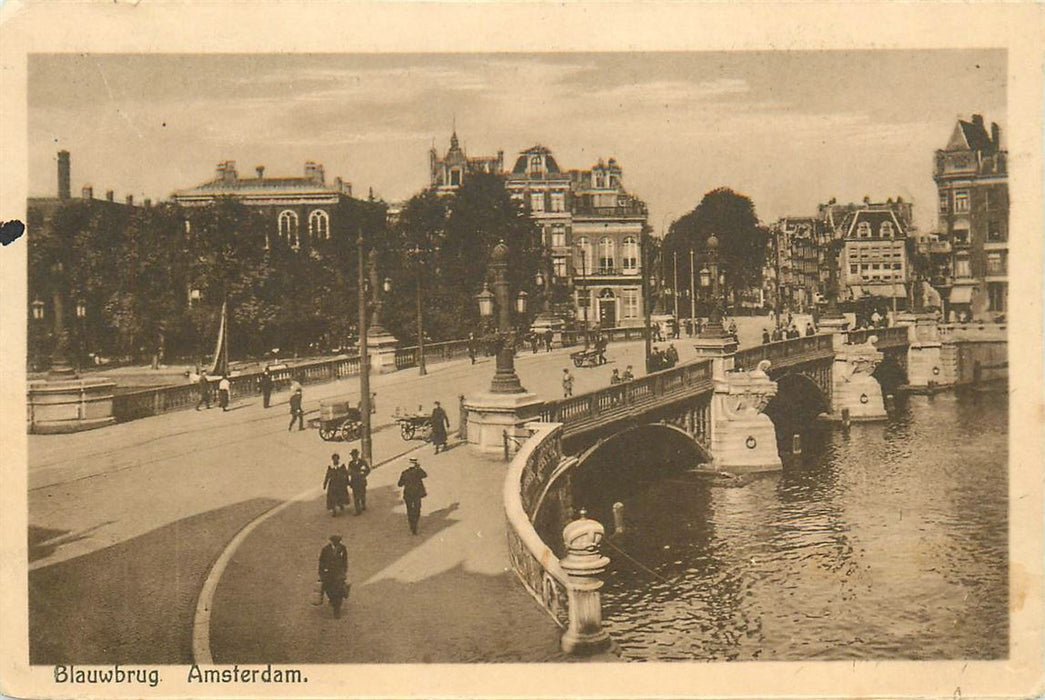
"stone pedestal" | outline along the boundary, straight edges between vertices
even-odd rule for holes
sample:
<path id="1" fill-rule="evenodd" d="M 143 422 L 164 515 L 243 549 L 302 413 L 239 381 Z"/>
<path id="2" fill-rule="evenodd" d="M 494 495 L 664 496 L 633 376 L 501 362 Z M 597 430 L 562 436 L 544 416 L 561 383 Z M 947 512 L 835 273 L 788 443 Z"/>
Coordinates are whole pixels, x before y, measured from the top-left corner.
<path id="1" fill-rule="evenodd" d="M 942 386 L 950 384 L 943 373 L 942 343 L 917 341 L 910 344 L 908 351 L 908 387 L 914 391 L 927 390 L 935 386 Z"/>
<path id="2" fill-rule="evenodd" d="M 733 356 L 738 348 L 737 343 L 733 341 L 731 337 L 698 337 L 694 342 L 694 347 L 699 358 L 712 358 L 712 375 L 717 379 L 724 379 L 727 372 L 734 368 Z"/>
<path id="3" fill-rule="evenodd" d="M 762 412 L 777 390 L 777 384 L 767 376 L 769 361 L 764 360 L 752 371 L 728 371 L 722 379 L 716 378 L 711 407 L 712 428 L 710 450 L 713 457 L 713 469 L 736 474 L 779 470 L 783 467 L 777 449 L 775 428 L 770 418 Z"/>
<path id="4" fill-rule="evenodd" d="M 851 421 L 878 421 L 887 419 L 880 383 L 871 375 L 884 356 L 873 346 L 877 341 L 877 336 L 870 336 L 866 343 L 837 347 L 832 373 L 833 377 L 832 392 L 832 419 L 840 421 L 844 419 L 843 411 L 847 410 Z"/>
<path id="5" fill-rule="evenodd" d="M 527 437 L 527 432 L 521 428 L 524 423 L 535 418 L 543 402 L 532 392 L 505 394 L 484 393 L 464 399 L 464 407 L 467 413 L 467 427 L 466 432 L 469 445 L 477 452 L 489 454 L 503 454 L 504 446 L 504 430 L 514 440 L 509 440 L 509 449 L 512 453 L 517 450 L 518 444 Z"/>
<path id="6" fill-rule="evenodd" d="M 376 373 L 382 374 L 396 371 L 395 355 L 398 344 L 397 338 L 386 332 L 382 330 L 368 336 L 367 343 L 371 370 Z"/>
<path id="7" fill-rule="evenodd" d="M 601 555 L 600 548 L 604 535 L 604 527 L 596 521 L 586 517 L 586 512 L 582 510 L 579 519 L 569 523 L 563 530 L 563 540 L 567 554 L 559 562 L 568 578 L 569 619 L 568 626 L 561 639 L 561 647 L 566 654 L 589 655 L 607 650 L 612 645 L 609 635 L 601 626 L 601 590 L 603 583 L 599 577 L 610 562 L 609 558 Z"/>
<path id="8" fill-rule="evenodd" d="M 849 324 L 847 319 L 843 316 L 833 317 L 829 317 L 821 318 L 819 325 L 819 332 L 832 335 L 832 347 L 837 351 L 842 346 L 846 343 L 847 338 L 846 333 Z"/>
<path id="9" fill-rule="evenodd" d="M 27 399 L 29 432 L 39 434 L 52 434 L 76 432 L 111 425 L 116 421 L 113 415 L 113 395 L 116 384 L 112 380 L 101 378 L 37 381 L 29 382 Z"/>

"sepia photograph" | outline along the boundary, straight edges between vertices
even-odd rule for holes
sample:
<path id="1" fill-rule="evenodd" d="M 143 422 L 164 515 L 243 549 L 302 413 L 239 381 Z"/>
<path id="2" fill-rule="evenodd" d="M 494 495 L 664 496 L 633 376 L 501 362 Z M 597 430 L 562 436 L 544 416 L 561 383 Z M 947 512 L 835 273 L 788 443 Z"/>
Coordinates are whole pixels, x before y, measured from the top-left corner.
<path id="1" fill-rule="evenodd" d="M 395 685 L 410 663 L 456 675 L 518 673 L 511 695 L 538 694 L 524 679 L 606 669 L 772 669 L 902 662 L 1011 663 L 1024 635 L 1040 651 L 1040 557 L 1014 565 L 1014 547 L 1040 545 L 1040 420 L 1016 442 L 1010 412 L 1040 414 L 1040 316 L 1041 218 L 1010 216 L 1022 192 L 1040 198 L 1040 98 L 1034 146 L 1011 135 L 1028 124 L 1015 110 L 1009 45 L 750 48 L 574 47 L 552 41 L 542 50 L 429 50 L 273 49 L 25 51 L 23 210 L 4 196 L 5 269 L 21 249 L 21 326 L 3 331 L 25 343 L 6 355 L 7 426 L 25 436 L 22 464 L 4 464 L 6 497 L 24 511 L 3 557 L 19 568 L 25 657 L 39 697 L 240 693 L 364 695 L 364 689 L 330 672 L 386 674 L 380 695 L 466 696 L 473 691 Z M 1031 349 L 1027 376 L 1010 379 L 1010 335 Z M 1029 270 L 1037 298 L 1010 293 L 1010 280 Z M 1031 597 L 1030 627 L 1013 621 Z M 961 683 L 947 677 L 944 694 L 962 696 Z M 1016 499 L 1031 517 L 1014 523 Z"/>

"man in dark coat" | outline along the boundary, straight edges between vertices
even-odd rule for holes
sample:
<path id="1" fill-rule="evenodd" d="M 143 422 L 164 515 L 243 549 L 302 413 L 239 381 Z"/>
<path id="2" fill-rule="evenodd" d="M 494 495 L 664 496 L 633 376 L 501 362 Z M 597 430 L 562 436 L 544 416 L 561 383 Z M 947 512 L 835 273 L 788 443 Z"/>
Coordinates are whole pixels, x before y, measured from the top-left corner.
<path id="1" fill-rule="evenodd" d="M 290 400 L 290 406 L 291 420 L 288 427 L 288 431 L 292 430 L 296 419 L 299 426 L 299 431 L 304 430 L 303 421 L 304 412 L 302 406 L 302 391 L 299 386 L 292 394 Z"/>
<path id="2" fill-rule="evenodd" d="M 269 369 L 266 367 L 261 376 L 259 382 L 263 398 L 263 407 L 267 409 L 270 405 L 271 394 L 273 389 L 274 383 Z"/>
<path id="3" fill-rule="evenodd" d="M 816 335 L 816 331 L 812 323 L 807 322 L 805 332 L 805 336 L 811 336 Z"/>
<path id="4" fill-rule="evenodd" d="M 470 333 L 467 345 L 468 354 L 471 364 L 475 364 L 476 360 L 477 350 L 477 342 L 475 338 L 474 333 Z"/>
<path id="5" fill-rule="evenodd" d="M 554 335 L 553 330 L 549 328 L 545 330 L 543 335 L 544 339 L 544 343 L 546 352 L 552 352 L 552 347 Z"/>
<path id="6" fill-rule="evenodd" d="M 403 490 L 403 499 L 406 505 L 409 525 L 412 533 L 417 535 L 421 508 L 421 499 L 427 495 L 423 480 L 428 476 L 420 466 L 417 458 L 411 458 L 409 467 L 401 473 L 398 484 Z"/>
<path id="7" fill-rule="evenodd" d="M 762 344 L 768 344 L 771 342 L 771 338 L 770 334 L 768 330 L 764 328 L 762 332 Z"/>
<path id="8" fill-rule="evenodd" d="M 200 406 L 205 403 L 208 410 L 211 406 L 210 400 L 211 394 L 210 382 L 205 369 L 201 370 L 198 382 L 199 394 L 199 399 L 195 409 L 200 411 Z"/>
<path id="9" fill-rule="evenodd" d="M 367 478 L 372 469 L 360 455 L 358 449 L 354 448 L 351 451 L 351 459 L 348 466 L 349 480 L 355 505 L 355 514 L 359 515 L 362 511 L 366 510 L 366 498 Z"/>
<path id="10" fill-rule="evenodd" d="M 341 536 L 333 535 L 329 537 L 330 542 L 321 551 L 319 562 L 318 573 L 322 586 L 323 593 L 328 599 L 333 609 L 335 619 L 339 618 L 342 604 L 347 594 L 347 586 L 346 581 L 348 566 L 347 549 L 341 542 Z"/>
<path id="11" fill-rule="evenodd" d="M 332 517 L 337 515 L 338 510 L 344 511 L 349 503 L 348 494 L 350 479 L 349 471 L 344 464 L 340 463 L 339 453 L 333 453 L 332 458 L 332 465 L 327 467 L 323 484 L 326 494 L 326 508 L 331 511 Z"/>
<path id="12" fill-rule="evenodd" d="M 441 408 L 440 402 L 436 401 L 430 417 L 431 431 L 431 440 L 435 447 L 435 453 L 438 454 L 441 448 L 445 452 L 447 439 L 447 431 L 449 427 L 449 420 L 445 410 Z"/>

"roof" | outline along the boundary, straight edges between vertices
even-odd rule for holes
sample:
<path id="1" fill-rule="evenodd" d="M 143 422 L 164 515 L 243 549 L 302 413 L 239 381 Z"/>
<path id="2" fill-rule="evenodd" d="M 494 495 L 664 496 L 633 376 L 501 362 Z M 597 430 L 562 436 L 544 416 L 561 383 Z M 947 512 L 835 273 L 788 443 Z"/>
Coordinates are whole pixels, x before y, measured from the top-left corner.
<path id="1" fill-rule="evenodd" d="M 537 144 L 524 151 L 520 152 L 513 169 L 513 174 L 525 174 L 529 168 L 529 158 L 534 155 L 544 155 L 546 164 L 546 172 L 550 174 L 559 174 L 561 171 L 549 149 L 539 144 Z"/>
<path id="2" fill-rule="evenodd" d="M 860 222 L 866 222 L 870 225 L 872 232 L 872 237 L 878 237 L 881 225 L 885 221 L 893 222 L 894 229 L 894 238 L 901 238 L 906 236 L 906 230 L 902 223 L 893 210 L 886 208 L 872 208 L 868 209 L 859 209 L 846 215 L 841 226 L 844 237 L 848 238 L 853 237 Z"/>
<path id="3" fill-rule="evenodd" d="M 981 119 L 972 121 L 958 120 L 954 130 L 944 150 L 949 151 L 962 150 L 991 151 L 996 149 Z"/>
<path id="4" fill-rule="evenodd" d="M 324 192 L 339 193 L 337 187 L 317 182 L 314 178 L 298 177 L 267 178 L 239 178 L 234 181 L 228 182 L 221 180 L 214 180 L 195 187 L 176 191 L 175 196 L 208 195 L 223 196 L 276 191 Z"/>

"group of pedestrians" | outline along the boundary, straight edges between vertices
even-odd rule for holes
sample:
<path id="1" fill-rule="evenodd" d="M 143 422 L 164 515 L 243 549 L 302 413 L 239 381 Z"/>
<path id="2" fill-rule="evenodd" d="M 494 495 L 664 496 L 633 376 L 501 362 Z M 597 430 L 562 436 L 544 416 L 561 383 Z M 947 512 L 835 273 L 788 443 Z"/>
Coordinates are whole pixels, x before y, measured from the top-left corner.
<path id="1" fill-rule="evenodd" d="M 628 365 L 622 375 L 617 368 L 613 368 L 609 384 L 614 385 L 634 380 L 634 376 L 632 366 Z"/>
<path id="2" fill-rule="evenodd" d="M 198 412 L 203 405 L 209 410 L 211 407 L 211 399 L 212 393 L 211 380 L 205 369 L 201 369 L 197 383 L 198 384 L 199 396 L 197 404 L 195 408 Z M 218 406 L 224 411 L 228 411 L 231 393 L 231 383 L 227 373 L 222 375 L 218 382 Z"/>
<path id="3" fill-rule="evenodd" d="M 772 332 L 765 328 L 762 331 L 762 344 L 767 344 L 784 340 L 802 337 L 803 333 L 799 331 L 796 324 L 792 322 L 788 327 L 778 326 L 774 328 Z M 816 334 L 816 330 L 811 322 L 807 322 L 804 334 L 806 336 L 812 336 Z"/>
<path id="4" fill-rule="evenodd" d="M 649 371 L 654 372 L 672 368 L 679 362 L 679 354 L 673 343 L 669 343 L 668 347 L 662 351 L 657 346 L 653 346 L 649 360 Z"/>
<path id="5" fill-rule="evenodd" d="M 327 467 L 323 483 L 323 487 L 326 493 L 326 508 L 331 511 L 332 517 L 336 517 L 339 512 L 343 512 L 354 500 L 355 508 L 355 515 L 359 515 L 366 510 L 366 500 L 367 478 L 372 470 L 369 464 L 361 457 L 358 449 L 354 448 L 351 451 L 351 458 L 347 465 L 340 462 L 340 454 L 334 453 L 331 458 L 332 464 Z M 351 499 L 348 495 L 351 488 Z"/>
<path id="6" fill-rule="evenodd" d="M 536 354 L 543 345 L 545 352 L 551 352 L 553 342 L 554 332 L 549 328 L 542 332 L 539 332 L 535 329 L 530 331 L 528 335 L 528 340 L 531 347 L 532 353 Z"/>

